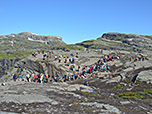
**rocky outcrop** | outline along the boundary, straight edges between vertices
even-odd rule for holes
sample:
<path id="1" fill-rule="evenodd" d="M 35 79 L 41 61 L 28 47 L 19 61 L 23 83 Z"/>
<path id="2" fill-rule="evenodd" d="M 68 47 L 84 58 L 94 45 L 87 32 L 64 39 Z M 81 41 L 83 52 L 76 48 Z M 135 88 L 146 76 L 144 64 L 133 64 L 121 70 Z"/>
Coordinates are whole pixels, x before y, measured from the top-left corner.
<path id="1" fill-rule="evenodd" d="M 37 61 L 39 60 L 34 61 L 29 59 L 24 59 L 26 60 L 23 60 L 19 62 L 15 65 L 15 69 L 17 69 L 13 71 L 23 72 L 22 73 L 23 75 L 27 73 L 28 72 L 33 73 L 33 72 L 37 74 L 38 73 L 42 73 L 49 74 L 51 76 L 56 76 L 57 73 L 60 73 L 62 76 L 68 73 L 64 70 L 66 69 L 64 69 L 57 64 L 51 63 L 53 62 L 45 61 Z"/>
<path id="2" fill-rule="evenodd" d="M 0 35 L 0 52 L 7 53 L 5 52 L 9 52 L 28 51 L 44 49 L 52 49 L 52 48 L 66 45 L 66 43 L 62 41 L 62 38 L 58 36 L 43 36 L 27 32 L 23 32 L 18 34 L 4 35 Z"/>
<path id="3" fill-rule="evenodd" d="M 6 75 L 8 71 L 9 69 L 12 70 L 9 68 L 14 67 L 15 63 L 21 60 L 18 58 L 16 59 L 9 59 L 11 60 L 6 59 L 0 60 L 0 77 L 2 77 L 5 73 Z"/>
<path id="4" fill-rule="evenodd" d="M 46 36 L 38 35 L 33 33 L 27 32 L 23 32 L 18 34 L 4 35 L 0 35 L 0 38 L 10 38 L 8 37 L 17 38 L 26 38 L 33 41 L 39 41 L 37 40 L 42 41 L 56 41 L 63 42 L 61 37 L 57 36 Z"/>
<path id="5" fill-rule="evenodd" d="M 119 40 L 133 38 L 141 38 L 144 36 L 134 34 L 130 34 L 116 33 L 104 33 L 102 36 L 102 38 L 105 38 L 111 40 Z"/>
<path id="6" fill-rule="evenodd" d="M 139 35 L 133 34 L 114 33 L 104 33 L 103 35 L 95 40 L 90 40 L 84 41 L 80 43 L 75 44 L 78 45 L 82 46 L 86 48 L 93 49 L 101 49 L 106 50 L 123 51 L 129 51 L 141 53 L 149 51 L 152 51 L 152 36 Z"/>
<path id="7" fill-rule="evenodd" d="M 115 33 L 106 33 L 102 35 L 102 38 L 104 38 L 108 40 L 121 41 L 123 43 L 133 47 L 133 50 L 137 51 L 136 50 L 135 48 L 138 48 L 151 50 L 152 48 L 152 36 L 147 36 L 132 34 Z"/>

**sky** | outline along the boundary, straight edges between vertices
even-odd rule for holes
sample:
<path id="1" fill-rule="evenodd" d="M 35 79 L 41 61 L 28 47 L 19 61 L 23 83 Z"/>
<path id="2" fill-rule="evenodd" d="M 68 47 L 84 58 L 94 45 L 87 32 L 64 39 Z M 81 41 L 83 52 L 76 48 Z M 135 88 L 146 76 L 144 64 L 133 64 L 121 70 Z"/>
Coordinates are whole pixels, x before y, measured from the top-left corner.
<path id="1" fill-rule="evenodd" d="M 95 39 L 102 36 L 103 33 L 112 32 L 116 32 L 133 34 L 152 35 L 152 0 L 0 0 L 0 34 L 3 35 L 15 33 L 26 32 L 30 32 L 42 35 L 58 36 L 62 37 L 63 41 L 69 44 L 76 43 L 87 40 Z"/>

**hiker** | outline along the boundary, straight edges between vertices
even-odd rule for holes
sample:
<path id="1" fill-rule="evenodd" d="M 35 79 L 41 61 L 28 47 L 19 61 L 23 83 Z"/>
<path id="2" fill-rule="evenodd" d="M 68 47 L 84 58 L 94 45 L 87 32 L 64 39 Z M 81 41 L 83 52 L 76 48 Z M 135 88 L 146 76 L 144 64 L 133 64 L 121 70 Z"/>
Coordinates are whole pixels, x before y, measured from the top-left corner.
<path id="1" fill-rule="evenodd" d="M 50 76 L 49 75 L 48 73 L 46 76 L 46 83 L 47 83 Z"/>
<path id="2" fill-rule="evenodd" d="M 63 80 L 65 83 L 67 80 L 67 75 L 64 75 Z"/>
<path id="3" fill-rule="evenodd" d="M 142 61 L 144 61 L 144 55 L 142 58 Z"/>
<path id="4" fill-rule="evenodd" d="M 41 72 L 40 77 L 40 83 L 43 83 L 43 74 Z"/>
<path id="5" fill-rule="evenodd" d="M 73 73 L 72 78 L 74 80 L 76 75 L 77 74 Z"/>
<path id="6" fill-rule="evenodd" d="M 53 74 L 52 77 L 51 81 L 54 82 L 54 78 L 55 79 Z"/>
<path id="7" fill-rule="evenodd" d="M 44 50 L 42 50 L 42 54 L 44 54 Z"/>
<path id="8" fill-rule="evenodd" d="M 104 71 L 106 71 L 106 65 L 103 67 Z"/>
<path id="9" fill-rule="evenodd" d="M 61 61 L 61 59 L 59 59 L 58 62 L 59 64 Z"/>
<path id="10" fill-rule="evenodd" d="M 34 71 L 32 75 L 34 80 L 32 81 L 36 82 L 37 77 L 34 73 Z"/>
<path id="11" fill-rule="evenodd" d="M 136 57 L 135 61 L 139 60 L 138 59 L 138 57 Z"/>
<path id="12" fill-rule="evenodd" d="M 16 75 L 17 74 L 13 74 L 13 80 L 16 81 L 16 77 L 17 79 Z"/>
<path id="13" fill-rule="evenodd" d="M 70 81 L 71 75 L 69 73 L 68 76 L 67 81 Z"/>
<path id="14" fill-rule="evenodd" d="M 108 70 L 110 70 L 110 68 L 108 64 L 106 64 L 107 71 Z"/>
<path id="15" fill-rule="evenodd" d="M 29 82 L 30 75 L 27 71 L 26 78 L 27 82 Z"/>
<path id="16" fill-rule="evenodd" d="M 88 86 L 89 85 L 88 82 L 84 82 L 86 83 L 84 85 Z"/>
<path id="17" fill-rule="evenodd" d="M 141 61 L 141 57 L 138 57 L 138 60 Z"/>
<path id="18" fill-rule="evenodd" d="M 70 63 L 74 63 L 74 58 L 72 58 L 72 62 Z"/>
<path id="19" fill-rule="evenodd" d="M 70 64 L 69 63 L 65 63 L 65 66 L 69 66 Z"/>
<path id="20" fill-rule="evenodd" d="M 56 55 L 55 57 L 55 61 L 56 61 L 58 57 Z"/>
<path id="21" fill-rule="evenodd" d="M 80 65 L 78 65 L 78 67 L 76 71 L 79 71 L 80 69 Z"/>
<path id="22" fill-rule="evenodd" d="M 57 77 L 57 82 L 59 82 L 59 80 L 61 77 L 61 76 L 58 72 Z"/>
<path id="23" fill-rule="evenodd" d="M 71 59 L 69 57 L 69 61 L 71 64 Z"/>
<path id="24" fill-rule="evenodd" d="M 71 69 L 73 72 L 74 65 L 71 65 L 70 67 L 70 71 Z"/>
<path id="25" fill-rule="evenodd" d="M 64 63 L 67 63 L 67 59 L 65 59 Z"/>
<path id="26" fill-rule="evenodd" d="M 19 77 L 19 81 L 22 81 L 22 76 L 20 72 Z"/>
<path id="27" fill-rule="evenodd" d="M 31 56 L 36 57 L 34 53 L 31 54 L 33 55 Z"/>
<path id="28" fill-rule="evenodd" d="M 39 83 L 41 83 L 40 78 L 40 74 L 39 72 L 37 76 L 38 82 Z"/>

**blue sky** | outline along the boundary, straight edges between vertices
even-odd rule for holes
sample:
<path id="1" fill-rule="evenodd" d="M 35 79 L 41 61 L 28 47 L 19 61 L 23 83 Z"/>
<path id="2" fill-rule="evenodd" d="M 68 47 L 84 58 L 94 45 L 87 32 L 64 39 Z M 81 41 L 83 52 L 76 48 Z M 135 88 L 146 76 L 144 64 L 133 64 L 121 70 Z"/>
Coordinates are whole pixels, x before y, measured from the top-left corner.
<path id="1" fill-rule="evenodd" d="M 135 34 L 152 35 L 152 0 L 0 0 L 0 34 L 7 34 L 25 32 L 30 32 L 42 35 L 48 35 L 61 36 L 66 43 L 75 43 L 86 40 L 91 39 L 95 39 L 99 37 L 104 33 L 109 32 L 113 32 L 130 33 Z"/>

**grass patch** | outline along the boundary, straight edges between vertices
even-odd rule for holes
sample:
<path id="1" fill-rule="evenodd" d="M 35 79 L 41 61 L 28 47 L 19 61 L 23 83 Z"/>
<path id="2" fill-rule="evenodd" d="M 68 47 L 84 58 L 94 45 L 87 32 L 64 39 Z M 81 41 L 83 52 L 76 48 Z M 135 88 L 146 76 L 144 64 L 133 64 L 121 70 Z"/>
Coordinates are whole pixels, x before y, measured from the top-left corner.
<path id="1" fill-rule="evenodd" d="M 7 53 L 0 53 L 0 60 L 5 59 L 9 59 L 7 60 L 14 59 L 18 58 L 23 59 L 30 55 L 31 55 L 31 53 L 33 52 L 29 51 L 24 52 L 18 51 L 11 53 L 7 55 Z"/>
<path id="2" fill-rule="evenodd" d="M 11 72 L 13 69 L 13 67 L 10 67 L 7 71 Z"/>
<path id="3" fill-rule="evenodd" d="M 124 88 L 125 87 L 124 84 L 117 84 L 116 86 L 112 88 L 113 90 L 116 89 L 120 90 Z"/>
<path id="4" fill-rule="evenodd" d="M 91 93 L 87 92 L 82 92 L 83 95 L 89 95 Z"/>
<path id="5" fill-rule="evenodd" d="M 146 97 L 152 98 L 152 89 L 144 89 L 144 91 L 134 92 L 128 92 L 120 93 L 115 97 L 117 98 L 130 99 L 139 99 L 140 100 L 148 98 Z"/>

